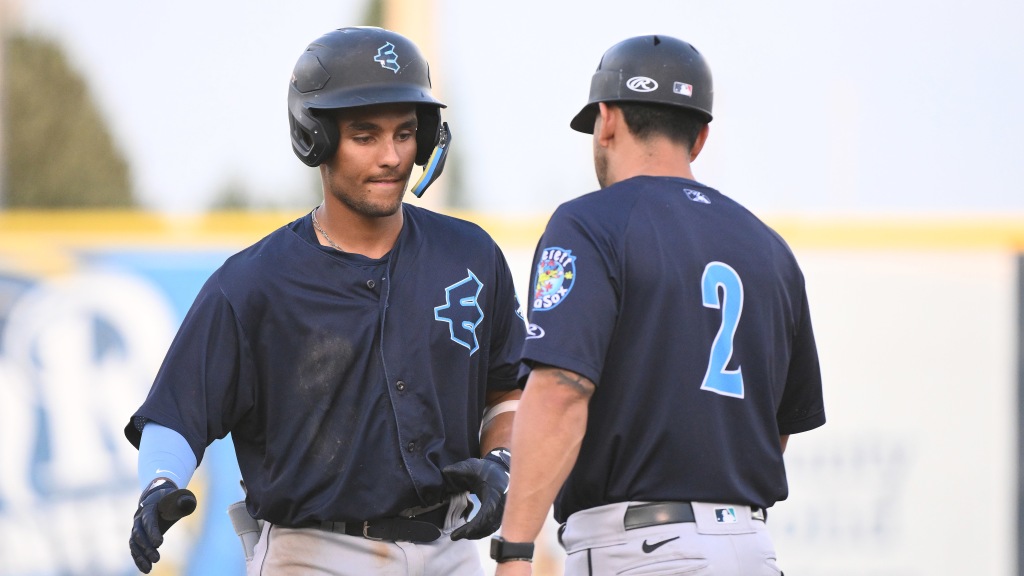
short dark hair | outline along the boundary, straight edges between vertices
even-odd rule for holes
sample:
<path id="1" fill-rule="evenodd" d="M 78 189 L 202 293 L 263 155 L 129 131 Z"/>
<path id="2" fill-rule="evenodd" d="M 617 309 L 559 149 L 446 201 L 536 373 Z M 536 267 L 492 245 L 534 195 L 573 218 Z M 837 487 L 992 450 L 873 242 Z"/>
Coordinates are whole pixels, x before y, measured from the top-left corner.
<path id="1" fill-rule="evenodd" d="M 625 122 L 631 133 L 640 140 L 646 140 L 657 135 L 666 137 L 672 141 L 692 148 L 701 130 L 707 123 L 706 118 L 698 112 L 684 108 L 672 106 L 632 102 L 617 102 L 613 104 L 622 110 Z"/>

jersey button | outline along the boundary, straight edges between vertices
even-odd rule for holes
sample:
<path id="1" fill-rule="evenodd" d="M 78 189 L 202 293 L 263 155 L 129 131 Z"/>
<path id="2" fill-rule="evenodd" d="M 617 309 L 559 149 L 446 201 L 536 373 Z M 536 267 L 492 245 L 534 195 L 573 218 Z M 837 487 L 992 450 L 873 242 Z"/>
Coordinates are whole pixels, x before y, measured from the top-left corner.
<path id="1" fill-rule="evenodd" d="M 402 381 L 397 381 L 396 386 L 397 390 L 401 392 L 405 390 L 406 388 L 406 384 Z"/>
<path id="2" fill-rule="evenodd" d="M 375 284 L 374 280 L 371 279 L 366 282 L 366 286 L 370 289 L 372 289 L 374 288 L 376 284 Z"/>
<path id="3" fill-rule="evenodd" d="M 416 448 L 416 443 L 414 442 L 409 442 L 407 446 L 407 450 L 410 452 L 414 452 Z"/>

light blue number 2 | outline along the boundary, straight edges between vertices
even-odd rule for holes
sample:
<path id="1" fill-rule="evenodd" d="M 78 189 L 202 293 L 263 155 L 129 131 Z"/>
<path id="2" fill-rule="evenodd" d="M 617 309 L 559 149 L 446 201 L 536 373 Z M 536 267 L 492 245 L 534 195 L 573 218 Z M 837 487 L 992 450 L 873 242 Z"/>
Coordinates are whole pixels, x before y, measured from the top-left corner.
<path id="1" fill-rule="evenodd" d="M 722 310 L 722 323 L 712 345 L 708 367 L 700 389 L 726 396 L 744 398 L 744 388 L 741 370 L 739 366 L 734 370 L 727 370 L 728 365 L 733 353 L 733 341 L 743 308 L 744 297 L 742 281 L 734 269 L 725 263 L 715 261 L 708 264 L 703 272 L 702 283 L 703 306 Z"/>

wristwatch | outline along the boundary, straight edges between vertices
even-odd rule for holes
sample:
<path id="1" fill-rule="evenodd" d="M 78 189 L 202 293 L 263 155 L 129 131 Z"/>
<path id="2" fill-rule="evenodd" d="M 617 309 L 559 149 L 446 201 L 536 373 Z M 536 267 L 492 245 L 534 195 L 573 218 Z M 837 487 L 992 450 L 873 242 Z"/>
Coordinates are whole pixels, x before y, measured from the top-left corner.
<path id="1" fill-rule="evenodd" d="M 490 549 L 490 557 L 498 563 L 502 563 L 510 561 L 523 561 L 532 562 L 534 550 L 534 542 L 509 542 L 500 536 L 493 536 L 491 540 Z"/>

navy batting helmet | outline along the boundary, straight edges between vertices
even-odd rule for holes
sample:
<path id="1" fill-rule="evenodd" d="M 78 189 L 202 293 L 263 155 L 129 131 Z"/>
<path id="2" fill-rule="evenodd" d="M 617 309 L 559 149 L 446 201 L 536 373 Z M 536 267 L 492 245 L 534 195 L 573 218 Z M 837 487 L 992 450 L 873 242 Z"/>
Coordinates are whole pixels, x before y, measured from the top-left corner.
<path id="1" fill-rule="evenodd" d="M 333 154 L 338 144 L 339 135 L 336 122 L 322 111 L 391 103 L 416 103 L 418 120 L 416 165 L 426 165 L 439 143 L 445 150 L 451 135 L 447 133 L 447 125 L 441 123 L 440 111 L 445 105 L 432 96 L 429 65 L 415 44 L 400 34 L 377 27 L 348 27 L 329 32 L 310 44 L 295 65 L 289 87 L 288 104 L 292 148 L 299 159 L 309 166 L 318 166 Z M 431 166 L 444 163 L 442 153 L 431 162 Z"/>
<path id="2" fill-rule="evenodd" d="M 711 72 L 702 55 L 691 44 L 669 36 L 651 35 L 630 38 L 616 44 L 605 52 L 592 78 L 588 104 L 571 120 L 570 128 L 591 135 L 600 102 L 633 102 L 675 106 L 698 111 L 709 123 L 712 118 L 713 89 Z"/>

